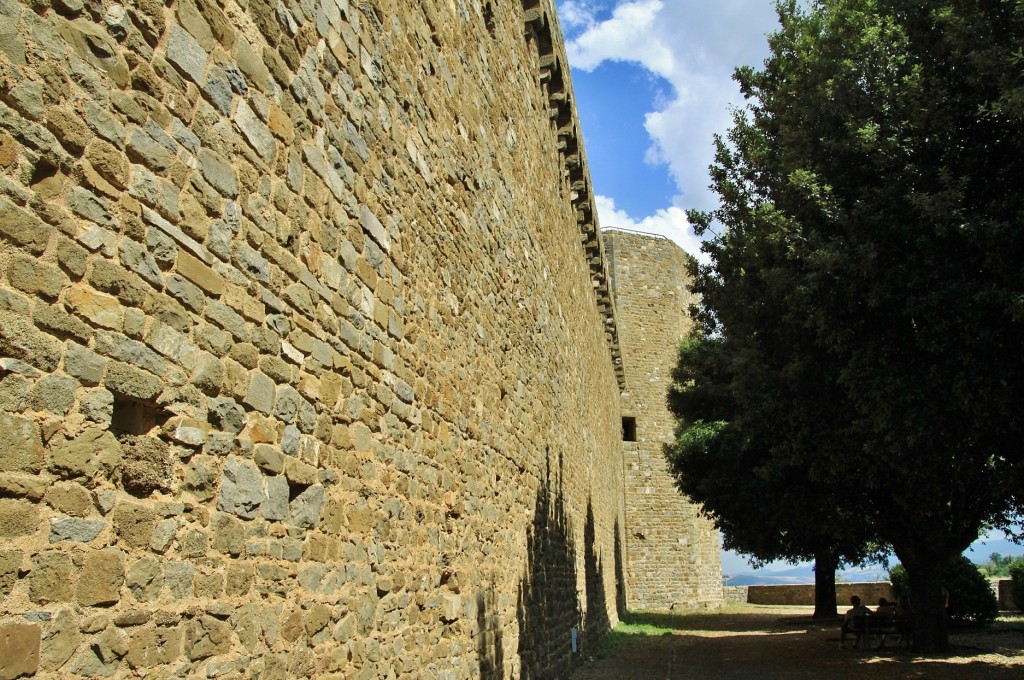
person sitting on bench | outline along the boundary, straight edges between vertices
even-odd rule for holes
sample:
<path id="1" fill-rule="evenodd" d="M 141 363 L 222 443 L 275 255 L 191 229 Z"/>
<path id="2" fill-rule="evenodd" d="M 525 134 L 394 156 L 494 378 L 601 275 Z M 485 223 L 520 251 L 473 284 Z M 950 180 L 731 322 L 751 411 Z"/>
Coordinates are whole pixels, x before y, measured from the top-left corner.
<path id="1" fill-rule="evenodd" d="M 853 595 L 850 600 L 852 607 L 845 614 L 841 630 L 840 641 L 840 647 L 845 649 L 845 642 L 847 634 L 853 634 L 855 638 L 864 632 L 864 625 L 865 617 L 871 614 L 870 610 L 863 605 L 859 596 Z M 854 624 L 854 619 L 859 619 L 855 629 Z M 854 647 L 858 646 L 855 640 Z"/>

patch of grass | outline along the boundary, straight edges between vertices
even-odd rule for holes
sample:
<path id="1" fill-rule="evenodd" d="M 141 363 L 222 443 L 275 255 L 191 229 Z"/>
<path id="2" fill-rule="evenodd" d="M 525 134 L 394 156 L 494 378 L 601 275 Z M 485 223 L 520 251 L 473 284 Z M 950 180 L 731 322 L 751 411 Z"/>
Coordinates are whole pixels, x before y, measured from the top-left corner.
<path id="1" fill-rule="evenodd" d="M 675 631 L 684 627 L 679 620 L 683 616 L 664 613 L 640 612 L 631 612 L 623 616 L 619 624 L 613 629 L 607 633 L 595 655 L 599 659 L 616 657 L 616 651 L 620 648 L 634 643 L 637 636 L 654 637 L 670 635 Z"/>

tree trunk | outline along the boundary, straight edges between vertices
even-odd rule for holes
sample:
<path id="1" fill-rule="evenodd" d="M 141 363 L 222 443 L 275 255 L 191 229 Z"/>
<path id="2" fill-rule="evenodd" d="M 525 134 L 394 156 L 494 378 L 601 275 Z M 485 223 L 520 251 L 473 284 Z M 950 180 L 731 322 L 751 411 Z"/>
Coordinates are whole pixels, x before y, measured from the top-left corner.
<path id="1" fill-rule="evenodd" d="M 833 618 L 838 615 L 835 589 L 836 579 L 836 571 L 838 564 L 836 557 L 830 554 L 817 554 L 815 558 L 814 570 L 815 574 L 815 608 L 812 618 Z"/>
<path id="2" fill-rule="evenodd" d="M 943 575 L 948 558 L 937 555 L 920 556 L 916 559 L 904 561 L 910 583 L 913 627 L 913 648 L 917 651 L 932 653 L 949 651 L 949 644 L 946 611 L 946 599 L 943 588 Z"/>

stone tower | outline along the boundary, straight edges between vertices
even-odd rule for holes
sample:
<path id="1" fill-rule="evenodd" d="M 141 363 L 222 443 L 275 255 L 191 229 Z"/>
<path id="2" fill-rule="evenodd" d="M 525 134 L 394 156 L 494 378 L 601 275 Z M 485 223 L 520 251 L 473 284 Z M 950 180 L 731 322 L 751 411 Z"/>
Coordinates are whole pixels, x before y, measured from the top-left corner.
<path id="1" fill-rule="evenodd" d="M 716 606 L 722 603 L 721 574 L 718 535 L 709 521 L 699 515 L 697 506 L 678 493 L 668 472 L 662 446 L 672 440 L 674 423 L 665 401 L 679 341 L 693 325 L 687 309 L 695 297 L 687 288 L 686 252 L 664 237 L 610 229 L 603 235 L 615 303 L 625 382 L 622 399 L 626 521 L 626 549 L 627 607 L 633 609 L 703 608 Z"/>

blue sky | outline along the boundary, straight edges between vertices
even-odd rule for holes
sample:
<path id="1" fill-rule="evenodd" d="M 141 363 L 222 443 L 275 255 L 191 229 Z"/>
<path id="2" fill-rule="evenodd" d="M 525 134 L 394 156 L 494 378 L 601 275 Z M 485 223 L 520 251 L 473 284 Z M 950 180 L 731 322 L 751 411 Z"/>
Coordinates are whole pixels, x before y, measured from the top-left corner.
<path id="1" fill-rule="evenodd" d="M 777 27 L 773 0 L 556 0 L 571 68 L 577 105 L 602 227 L 630 228 L 665 235 L 696 256 L 700 245 L 686 221 L 684 209 L 711 209 L 717 200 L 708 190 L 707 169 L 713 158 L 713 135 L 728 130 L 731 106 L 743 104 L 731 74 L 737 65 L 760 65 L 768 53 L 766 35 Z"/>

